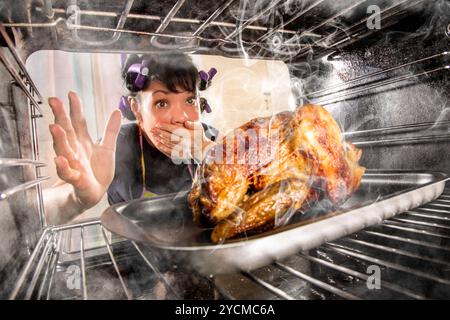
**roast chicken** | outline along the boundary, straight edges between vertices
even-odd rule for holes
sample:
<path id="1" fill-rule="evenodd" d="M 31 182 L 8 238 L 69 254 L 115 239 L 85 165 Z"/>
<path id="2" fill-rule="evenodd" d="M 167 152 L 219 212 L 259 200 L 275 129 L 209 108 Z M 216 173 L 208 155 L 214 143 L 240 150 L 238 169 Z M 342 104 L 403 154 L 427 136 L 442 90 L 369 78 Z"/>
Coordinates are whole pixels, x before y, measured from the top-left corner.
<path id="1" fill-rule="evenodd" d="M 222 141 L 209 150 L 205 158 L 198 168 L 188 199 L 195 223 L 200 226 L 209 226 L 213 228 L 211 239 L 215 244 L 243 234 L 251 234 L 286 224 L 294 214 L 304 214 L 318 199 L 325 199 L 337 207 L 344 203 L 358 188 L 365 169 L 358 164 L 362 152 L 349 142 L 344 141 L 339 126 L 333 118 L 323 107 L 309 104 L 299 107 L 294 112 L 286 111 L 273 116 L 253 119 L 225 136 Z"/>

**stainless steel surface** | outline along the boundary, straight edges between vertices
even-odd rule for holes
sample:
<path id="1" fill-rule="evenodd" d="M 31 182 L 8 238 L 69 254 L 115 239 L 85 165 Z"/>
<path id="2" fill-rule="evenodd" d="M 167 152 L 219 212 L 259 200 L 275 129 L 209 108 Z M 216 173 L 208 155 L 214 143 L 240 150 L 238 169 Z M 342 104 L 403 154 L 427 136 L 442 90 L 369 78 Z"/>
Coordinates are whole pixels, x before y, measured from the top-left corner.
<path id="1" fill-rule="evenodd" d="M 446 127 L 450 126 L 450 119 L 445 121 L 426 122 L 420 123 L 408 124 L 389 127 L 372 129 L 355 131 L 351 132 L 343 132 L 345 139 L 351 139 L 356 137 L 367 136 L 383 133 L 402 133 L 418 131 L 425 131 L 430 130 L 434 128 Z"/>
<path id="2" fill-rule="evenodd" d="M 177 194 L 150 199 L 141 199 L 112 206 L 103 213 L 101 220 L 105 228 L 119 235 L 144 244 L 156 250 L 164 259 L 189 266 L 204 275 L 253 270 L 300 251 L 307 250 L 378 223 L 397 214 L 421 205 L 434 199 L 442 193 L 447 178 L 446 174 L 390 171 L 374 171 L 368 170 L 363 179 L 359 189 L 338 211 L 328 212 L 325 204 L 319 204 L 305 214 L 294 216 L 287 225 L 261 234 L 228 241 L 222 244 L 214 245 L 209 240 L 211 230 L 197 227 L 192 221 L 192 214 L 187 206 L 185 193 Z"/>
<path id="3" fill-rule="evenodd" d="M 306 98 L 321 97 L 337 93 L 346 90 L 351 89 L 353 85 L 361 81 L 376 77 L 376 76 L 385 75 L 393 71 L 406 67 L 411 66 L 428 61 L 433 59 L 440 58 L 444 57 L 450 54 L 450 52 L 446 51 L 441 53 L 436 54 L 413 61 L 401 64 L 397 66 L 391 67 L 387 69 L 377 71 L 366 75 L 360 76 L 344 82 L 323 89 L 308 93 L 304 95 L 300 96 L 300 98 Z"/>
<path id="4" fill-rule="evenodd" d="M 362 38 L 364 38 L 371 34 L 377 32 L 374 30 L 368 30 L 367 25 L 367 19 L 366 17 L 349 27 L 344 29 L 338 29 L 336 32 L 326 36 L 320 36 L 318 41 L 316 42 L 308 48 L 302 49 L 298 54 L 299 57 L 307 56 L 312 47 L 319 48 L 323 47 L 328 51 L 343 45 L 349 45 Z M 393 24 L 397 23 L 398 18 L 409 9 L 410 9 L 426 0 L 404 0 L 406 1 L 401 1 L 380 11 L 381 29 L 385 29 Z M 332 44 L 328 44 L 328 40 L 338 38 Z M 335 19 L 341 15 L 337 15 L 333 17 Z M 323 41 L 324 45 L 318 44 Z M 330 18 L 329 22 L 334 20 Z"/>
<path id="5" fill-rule="evenodd" d="M 372 90 L 384 86 L 392 84 L 397 84 L 403 81 L 413 79 L 417 77 L 424 76 L 428 76 L 433 73 L 441 71 L 450 71 L 450 65 L 445 65 L 440 67 L 429 70 L 427 70 L 417 74 L 410 74 L 397 77 L 390 79 L 385 80 L 378 83 L 366 86 L 362 88 L 359 88 L 355 90 L 350 90 L 338 95 L 331 98 L 320 100 L 313 100 L 315 104 L 326 105 L 334 103 L 341 101 L 345 97 L 354 95 L 358 93 L 367 92 L 367 90 Z M 329 95 L 335 95 L 333 93 Z"/>

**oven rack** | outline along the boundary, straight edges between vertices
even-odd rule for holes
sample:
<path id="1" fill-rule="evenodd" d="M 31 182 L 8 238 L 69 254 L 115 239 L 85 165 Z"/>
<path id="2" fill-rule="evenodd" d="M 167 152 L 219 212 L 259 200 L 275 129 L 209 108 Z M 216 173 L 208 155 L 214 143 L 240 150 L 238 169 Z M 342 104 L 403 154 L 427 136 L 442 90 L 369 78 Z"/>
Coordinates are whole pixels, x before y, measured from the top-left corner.
<path id="1" fill-rule="evenodd" d="M 300 252 L 292 257 L 253 271 L 227 275 L 210 276 L 204 280 L 214 285 L 218 299 L 306 299 L 359 299 L 376 298 L 413 299 L 450 298 L 450 187 L 448 183 L 442 195 L 437 199 L 420 207 L 405 212 L 385 221 L 381 224 L 329 243 L 307 252 Z M 21 273 L 15 286 L 10 295 L 10 299 L 51 299 L 53 295 L 55 274 L 60 267 L 66 263 L 80 265 L 81 287 L 79 294 L 62 298 L 89 299 L 90 295 L 87 273 L 94 267 L 87 267 L 91 250 L 103 250 L 105 260 L 100 265 L 109 265 L 113 270 L 122 292 L 118 298 L 129 299 L 141 299 L 149 296 L 140 296 L 130 288 L 128 274 L 124 273 L 119 265 L 131 255 L 139 257 L 138 261 L 148 269 L 140 275 L 145 278 L 158 277 L 165 285 L 171 297 L 176 299 L 181 297 L 159 268 L 159 264 L 145 246 L 125 239 L 115 238 L 102 227 L 99 221 L 90 221 L 77 224 L 55 227 L 49 227 L 44 230 L 36 247 Z M 376 289 L 368 289 L 367 282 L 372 274 L 367 272 L 369 265 L 380 269 L 380 287 Z M 63 245 L 63 232 L 80 233 L 78 247 L 69 249 Z M 87 248 L 88 228 L 102 239 L 101 243 L 97 241 L 95 246 Z M 115 248 L 127 244 L 127 258 L 123 259 Z M 142 293 L 146 290 L 137 290 Z"/>
<path id="2" fill-rule="evenodd" d="M 41 183 L 51 178 L 47 176 L 41 176 L 40 168 L 45 167 L 45 163 L 39 162 L 39 152 L 36 123 L 36 119 L 43 117 L 41 106 L 43 103 L 43 98 L 28 72 L 21 58 L 5 28 L 0 23 L 0 33 L 7 45 L 7 49 L 0 49 L 0 60 L 13 79 L 11 83 L 18 86 L 27 98 L 30 110 L 31 142 L 32 153 L 33 159 L 1 159 L 0 164 L 0 168 L 12 166 L 21 166 L 30 165 L 34 166 L 34 179 L 9 188 L 5 190 L 0 190 L 0 201 L 6 199 L 13 194 L 35 187 L 38 195 L 38 206 L 39 220 L 42 228 L 46 226 L 45 210 L 42 197 L 42 188 Z M 7 52 L 13 57 L 14 63 L 7 57 Z"/>
<path id="3" fill-rule="evenodd" d="M 298 25 L 315 9 L 327 9 L 335 2 L 331 0 L 321 0 L 315 1 L 281 21 L 274 20 L 273 25 L 261 25 L 258 19 L 276 15 L 275 11 L 283 12 L 284 0 L 274 0 L 244 21 L 227 21 L 220 19 L 232 5 L 236 5 L 237 0 L 225 0 L 205 19 L 188 18 L 176 16 L 182 7 L 189 6 L 189 1 L 177 0 L 165 16 L 130 13 L 134 0 L 127 0 L 120 11 L 83 10 L 78 7 L 76 0 L 67 1 L 68 8 L 53 7 L 52 0 L 44 0 L 42 9 L 44 21 L 22 21 L 4 22 L 2 26 L 13 28 L 51 28 L 54 41 L 64 39 L 65 35 L 57 33 L 57 27 L 65 25 L 72 37 L 66 39 L 75 44 L 80 44 L 94 49 L 105 48 L 111 51 L 113 45 L 121 41 L 121 35 L 133 35 L 149 37 L 151 43 L 157 48 L 159 38 L 182 40 L 177 48 L 195 52 L 202 48 L 202 42 L 207 46 L 221 50 L 222 54 L 234 56 L 253 56 L 257 58 L 270 58 L 275 56 L 279 59 L 301 58 L 309 54 L 313 49 L 319 51 L 318 57 L 336 50 L 395 24 L 401 18 L 409 14 L 417 5 L 422 4 L 425 0 L 411 0 L 391 1 L 380 8 L 381 28 L 368 30 L 366 24 L 367 16 L 349 25 L 342 25 L 330 32 L 320 30 L 340 23 L 339 20 L 351 11 L 370 5 L 369 0 L 359 0 L 351 3 L 305 30 L 299 30 L 294 24 Z M 158 27 L 150 31 L 136 30 L 124 27 L 129 18 L 141 22 L 159 22 Z M 97 33 L 113 33 L 109 39 L 97 41 L 82 39 L 77 31 L 81 30 Z M 176 34 L 165 31 L 170 24 L 176 24 L 194 26 L 194 31 L 187 34 Z M 201 36 L 210 27 L 222 28 L 225 34 L 221 37 Z M 96 19 L 95 25 L 81 24 L 80 17 L 91 17 Z M 118 23 L 113 27 L 99 20 L 116 18 Z M 247 31 L 257 31 L 261 33 L 255 39 L 246 34 Z M 194 41 L 194 46 L 185 44 L 190 41 Z M 282 48 L 289 48 L 285 52 Z"/>

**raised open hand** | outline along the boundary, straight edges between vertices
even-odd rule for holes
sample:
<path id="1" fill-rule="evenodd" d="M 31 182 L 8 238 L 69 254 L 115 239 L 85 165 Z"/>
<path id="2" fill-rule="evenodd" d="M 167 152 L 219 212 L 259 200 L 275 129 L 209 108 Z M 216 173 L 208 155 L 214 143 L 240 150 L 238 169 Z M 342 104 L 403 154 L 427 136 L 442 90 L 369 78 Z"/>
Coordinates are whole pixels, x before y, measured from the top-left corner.
<path id="1" fill-rule="evenodd" d="M 88 132 L 86 121 L 79 97 L 73 92 L 69 92 L 70 110 L 70 116 L 68 116 L 62 101 L 57 98 L 53 97 L 48 100 L 50 106 L 55 117 L 55 123 L 50 125 L 49 127 L 53 140 L 53 145 L 56 155 L 55 162 L 58 176 L 62 180 L 72 185 L 74 189 L 74 194 L 78 203 L 85 209 L 90 208 L 100 201 L 113 179 L 115 167 L 115 158 L 116 142 L 121 123 L 121 114 L 119 109 L 112 112 L 105 128 L 102 140 L 98 143 L 94 143 Z"/>

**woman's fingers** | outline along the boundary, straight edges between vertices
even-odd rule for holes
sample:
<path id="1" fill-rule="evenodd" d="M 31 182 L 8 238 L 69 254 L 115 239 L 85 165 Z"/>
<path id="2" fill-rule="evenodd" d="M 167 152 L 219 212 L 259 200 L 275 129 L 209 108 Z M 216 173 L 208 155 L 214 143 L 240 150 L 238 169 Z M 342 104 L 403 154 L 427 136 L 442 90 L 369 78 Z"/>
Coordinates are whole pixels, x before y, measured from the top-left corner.
<path id="1" fill-rule="evenodd" d="M 59 156 L 55 158 L 55 163 L 58 176 L 63 180 L 68 183 L 73 185 L 74 184 L 79 180 L 80 176 L 80 172 L 71 168 L 68 161 L 65 157 L 61 156 Z"/>
<path id="2" fill-rule="evenodd" d="M 73 150 L 76 151 L 78 150 L 78 144 L 76 134 L 62 102 L 62 101 L 54 97 L 48 98 L 48 102 L 51 108 L 55 118 L 55 123 L 61 126 L 64 130 L 67 136 L 68 141 Z"/>
<path id="3" fill-rule="evenodd" d="M 91 147 L 93 143 L 91 138 L 88 132 L 87 124 L 84 115 L 83 109 L 81 105 L 81 102 L 78 96 L 75 92 L 69 92 L 68 96 L 69 100 L 70 108 L 70 116 L 72 125 L 77 136 L 80 141 L 86 143 Z"/>
<path id="4" fill-rule="evenodd" d="M 185 127 L 190 130 L 195 130 L 196 128 L 196 122 L 190 121 L 185 121 L 184 124 Z"/>
<path id="5" fill-rule="evenodd" d="M 117 109 L 111 113 L 104 131 L 103 137 L 100 143 L 100 146 L 105 149 L 115 152 L 116 146 L 117 137 L 120 130 L 121 122 L 121 111 Z"/>
<path id="6" fill-rule="evenodd" d="M 156 138 L 156 140 L 161 142 L 165 145 L 172 148 L 177 147 L 188 149 L 192 147 L 193 142 L 190 135 L 188 134 L 184 135 L 183 137 L 167 133 L 159 133 L 157 134 L 153 134 L 154 138 Z"/>
<path id="7" fill-rule="evenodd" d="M 198 121 L 185 121 L 184 124 L 185 128 L 189 129 L 190 130 L 202 130 L 203 132 L 203 127 L 201 123 Z"/>
<path id="8" fill-rule="evenodd" d="M 168 123 L 160 122 L 155 125 L 155 128 L 160 128 L 158 129 L 164 130 L 168 132 L 171 132 L 181 127 L 179 125 L 175 125 Z"/>
<path id="9" fill-rule="evenodd" d="M 160 132 L 162 131 L 171 134 L 182 136 L 189 131 L 183 126 L 170 124 L 168 123 L 159 123 L 153 128 Z"/>
<path id="10" fill-rule="evenodd" d="M 53 140 L 53 145 L 56 155 L 65 157 L 68 161 L 75 165 L 75 163 L 78 159 L 76 154 L 73 150 L 68 141 L 67 135 L 64 129 L 57 124 L 51 124 L 49 127 Z"/>
<path id="11" fill-rule="evenodd" d="M 163 139 L 174 144 L 178 144 L 186 137 L 167 132 L 167 131 L 156 129 L 151 131 L 154 132 L 154 136 L 155 136 L 159 139 Z M 186 134 L 187 137 L 190 137 L 189 134 Z"/>
<path id="12" fill-rule="evenodd" d="M 182 143 L 173 143 L 169 140 L 161 138 L 156 137 L 156 147 L 164 153 L 171 158 L 182 158 L 182 159 L 191 157 L 191 151 L 189 147 Z"/>

